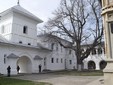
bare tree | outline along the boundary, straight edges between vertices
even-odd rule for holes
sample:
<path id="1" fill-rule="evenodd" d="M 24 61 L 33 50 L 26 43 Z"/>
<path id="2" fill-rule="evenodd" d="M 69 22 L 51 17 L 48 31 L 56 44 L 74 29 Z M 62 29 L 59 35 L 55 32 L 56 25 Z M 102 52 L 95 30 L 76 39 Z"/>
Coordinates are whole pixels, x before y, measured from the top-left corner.
<path id="1" fill-rule="evenodd" d="M 61 2 L 60 6 L 54 13 L 55 17 L 49 20 L 46 25 L 45 27 L 49 30 L 49 32 L 53 34 L 57 34 L 69 38 L 69 41 L 71 41 L 71 45 L 65 46 L 62 42 L 58 41 L 60 44 L 61 45 L 66 48 L 69 48 L 75 51 L 75 54 L 77 58 L 77 64 L 78 70 L 81 70 L 82 61 L 89 56 L 91 51 L 97 46 L 101 43 L 102 38 L 103 34 L 103 31 L 100 12 L 100 6 L 97 0 L 65 0 L 61 0 Z M 83 44 L 87 44 L 87 47 L 85 51 L 83 51 L 83 47 L 82 49 Z M 91 43 L 89 44 L 89 39 Z M 90 24 L 90 29 L 89 27 Z"/>

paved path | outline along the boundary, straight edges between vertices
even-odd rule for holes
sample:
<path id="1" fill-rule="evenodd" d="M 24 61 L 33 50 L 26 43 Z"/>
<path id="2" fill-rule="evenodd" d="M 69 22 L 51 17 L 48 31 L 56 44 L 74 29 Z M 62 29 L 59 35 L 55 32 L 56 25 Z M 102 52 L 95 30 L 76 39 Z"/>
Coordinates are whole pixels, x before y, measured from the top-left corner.
<path id="1" fill-rule="evenodd" d="M 87 85 L 87 84 L 100 78 L 100 76 L 70 76 L 62 75 L 48 74 L 28 74 L 30 75 L 17 76 L 13 77 L 15 78 L 27 80 L 30 80 L 38 82 L 48 82 L 54 85 Z"/>
<path id="2" fill-rule="evenodd" d="M 89 83 L 86 85 L 104 85 L 104 78 L 102 77 Z"/>

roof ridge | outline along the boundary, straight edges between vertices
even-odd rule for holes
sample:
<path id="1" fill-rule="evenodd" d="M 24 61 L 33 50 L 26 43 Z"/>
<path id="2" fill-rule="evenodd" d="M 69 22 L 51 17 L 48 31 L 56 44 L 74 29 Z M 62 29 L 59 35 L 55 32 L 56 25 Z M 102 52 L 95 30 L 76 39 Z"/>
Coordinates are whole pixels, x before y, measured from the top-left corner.
<path id="1" fill-rule="evenodd" d="M 3 16 L 7 13 L 11 11 L 14 11 L 24 15 L 35 20 L 40 23 L 42 22 L 44 22 L 32 13 L 27 10 L 19 5 L 16 5 L 0 13 L 0 16 L 4 15 Z"/>

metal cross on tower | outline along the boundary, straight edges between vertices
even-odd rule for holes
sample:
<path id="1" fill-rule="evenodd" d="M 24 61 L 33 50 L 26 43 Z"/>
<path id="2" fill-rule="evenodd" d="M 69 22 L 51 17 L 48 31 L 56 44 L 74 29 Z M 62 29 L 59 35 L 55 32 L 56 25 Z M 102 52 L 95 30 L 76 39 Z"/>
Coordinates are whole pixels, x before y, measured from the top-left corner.
<path id="1" fill-rule="evenodd" d="M 18 0 L 17 5 L 20 5 L 20 0 Z"/>

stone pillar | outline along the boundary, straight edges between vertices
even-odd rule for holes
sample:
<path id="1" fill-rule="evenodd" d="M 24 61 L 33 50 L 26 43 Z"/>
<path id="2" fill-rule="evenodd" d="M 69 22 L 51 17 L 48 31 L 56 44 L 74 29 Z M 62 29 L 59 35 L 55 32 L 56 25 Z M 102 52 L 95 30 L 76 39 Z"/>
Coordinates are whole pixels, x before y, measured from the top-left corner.
<path id="1" fill-rule="evenodd" d="M 113 59 L 107 59 L 106 62 L 107 60 L 107 65 L 105 69 L 104 70 L 104 85 L 113 85 Z"/>
<path id="2" fill-rule="evenodd" d="M 95 62 L 96 66 L 96 70 L 100 70 L 100 67 L 99 62 Z"/>
<path id="3" fill-rule="evenodd" d="M 105 44 L 105 50 L 107 58 L 106 61 L 107 61 L 107 65 L 105 69 L 103 70 L 104 74 L 104 85 L 113 85 L 113 0 L 101 0 L 102 4 L 102 10 L 103 24 L 104 30 Z"/>

